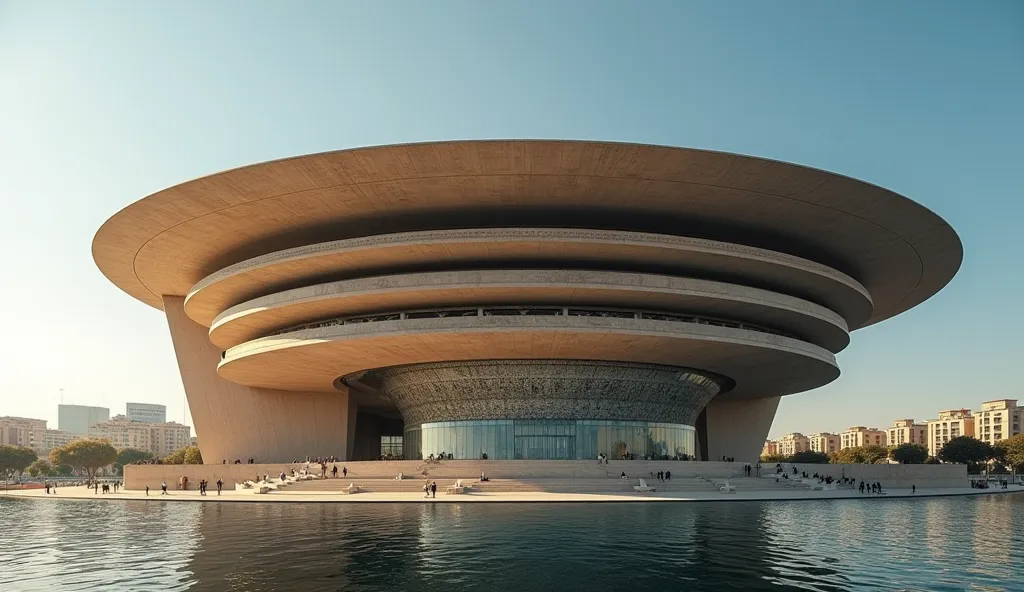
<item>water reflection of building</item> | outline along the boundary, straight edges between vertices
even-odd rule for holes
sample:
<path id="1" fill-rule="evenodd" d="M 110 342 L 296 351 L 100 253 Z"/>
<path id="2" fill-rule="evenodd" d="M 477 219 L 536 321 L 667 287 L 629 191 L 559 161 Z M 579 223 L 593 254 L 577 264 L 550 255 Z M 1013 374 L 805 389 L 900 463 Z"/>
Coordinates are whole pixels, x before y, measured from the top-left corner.
<path id="1" fill-rule="evenodd" d="M 974 506 L 976 510 L 971 528 L 967 529 L 973 537 L 973 550 L 976 557 L 986 557 L 985 561 L 975 562 L 975 569 L 981 570 L 990 577 L 1007 580 L 1020 574 L 1020 566 L 1012 558 L 1015 545 L 1013 515 L 1013 499 L 1008 496 L 980 498 Z"/>

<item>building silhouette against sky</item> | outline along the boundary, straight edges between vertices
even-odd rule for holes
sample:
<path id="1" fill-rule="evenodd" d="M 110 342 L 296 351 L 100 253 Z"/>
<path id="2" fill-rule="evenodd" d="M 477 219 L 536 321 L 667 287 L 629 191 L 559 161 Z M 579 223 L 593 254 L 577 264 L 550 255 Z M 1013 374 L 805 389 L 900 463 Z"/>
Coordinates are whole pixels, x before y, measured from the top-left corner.
<path id="1" fill-rule="evenodd" d="M 459 458 L 590 459 L 598 455 L 756 459 L 782 396 L 826 385 L 840 376 L 835 354 L 848 347 L 851 331 L 886 320 L 926 300 L 949 282 L 961 265 L 962 247 L 954 230 L 926 208 L 886 189 L 820 170 L 747 156 L 661 146 L 569 141 L 500 140 L 447 142 L 365 148 L 285 159 L 219 173 L 166 189 L 129 206 L 104 223 L 93 241 L 93 255 L 103 273 L 125 292 L 165 313 L 204 459 L 256 458 L 274 462 L 319 455 L 373 459 L 399 435 L 407 459 L 445 452 Z"/>

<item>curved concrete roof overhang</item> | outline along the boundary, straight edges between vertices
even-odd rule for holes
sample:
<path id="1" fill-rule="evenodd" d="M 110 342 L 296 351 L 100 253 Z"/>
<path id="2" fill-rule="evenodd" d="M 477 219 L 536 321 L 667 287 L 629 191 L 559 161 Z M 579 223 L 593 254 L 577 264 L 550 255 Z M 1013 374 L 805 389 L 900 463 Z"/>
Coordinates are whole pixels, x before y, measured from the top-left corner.
<path id="1" fill-rule="evenodd" d="M 823 348 L 791 338 L 741 329 L 689 323 L 600 317 L 502 316 L 498 317 L 451 317 L 326 326 L 258 339 L 227 350 L 217 370 L 222 377 L 238 384 L 287 390 L 333 392 L 337 379 L 362 370 L 400 365 L 452 361 L 516 359 L 554 359 L 635 362 L 695 368 L 734 380 L 734 389 L 717 396 L 731 399 L 778 396 L 807 390 L 827 384 L 840 375 L 833 355 Z"/>
<path id="2" fill-rule="evenodd" d="M 849 345 L 849 335 L 845 321 L 831 310 L 794 297 L 749 287 L 706 280 L 636 273 L 566 270 L 484 270 L 427 273 L 367 278 L 307 286 L 258 298 L 235 306 L 218 315 L 211 326 L 210 334 L 212 343 L 226 349 L 286 328 L 321 319 L 376 313 L 448 307 L 556 305 L 570 307 L 601 307 L 691 314 L 765 326 L 837 352 Z"/>
<path id="3" fill-rule="evenodd" d="M 499 140 L 448 142 L 366 148 L 304 156 L 249 166 L 205 177 L 163 190 L 125 208 L 102 225 L 93 242 L 93 255 L 103 274 L 129 294 L 159 309 L 162 295 L 185 295 L 205 276 L 245 259 L 310 243 L 386 233 L 489 226 L 542 226 L 572 218 L 581 227 L 685 235 L 769 249 L 802 257 L 838 269 L 864 285 L 876 305 L 866 325 L 889 318 L 927 299 L 952 279 L 962 261 L 962 247 L 953 229 L 929 210 L 891 191 L 836 174 L 760 158 L 689 149 L 603 142 Z"/>
<path id="4" fill-rule="evenodd" d="M 307 245 L 246 260 L 215 272 L 194 285 L 186 298 L 186 314 L 205 327 L 214 324 L 214 317 L 233 305 L 298 285 L 314 283 L 321 279 L 335 279 L 420 270 L 470 268 L 476 266 L 527 267 L 539 264 L 564 268 L 627 271 L 655 271 L 659 273 L 716 278 L 790 294 L 825 306 L 841 314 L 849 326 L 858 327 L 872 315 L 872 301 L 866 289 L 849 275 L 812 261 L 778 252 L 741 245 L 680 236 L 605 230 L 550 228 L 501 228 L 416 232 L 373 236 Z"/>

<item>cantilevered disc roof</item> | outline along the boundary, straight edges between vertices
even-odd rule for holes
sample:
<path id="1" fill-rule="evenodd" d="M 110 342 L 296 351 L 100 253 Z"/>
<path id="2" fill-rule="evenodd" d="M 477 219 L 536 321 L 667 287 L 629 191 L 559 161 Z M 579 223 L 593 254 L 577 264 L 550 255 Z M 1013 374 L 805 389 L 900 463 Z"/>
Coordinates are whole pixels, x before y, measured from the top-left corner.
<path id="1" fill-rule="evenodd" d="M 203 278 L 246 259 L 303 245 L 369 235 L 442 229 L 510 226 L 541 227 L 554 216 L 562 227 L 569 211 L 581 227 L 690 236 L 767 249 L 827 265 L 858 281 L 870 294 L 874 310 L 864 325 L 887 319 L 927 299 L 951 280 L 962 262 L 962 245 L 952 228 L 925 207 L 888 190 L 836 174 L 771 160 L 702 150 L 604 142 L 497 140 L 444 142 L 364 148 L 297 157 L 248 166 L 204 177 L 163 190 L 126 207 L 103 224 L 93 242 L 93 255 L 102 272 L 123 291 L 158 309 L 163 295 L 185 296 Z"/>

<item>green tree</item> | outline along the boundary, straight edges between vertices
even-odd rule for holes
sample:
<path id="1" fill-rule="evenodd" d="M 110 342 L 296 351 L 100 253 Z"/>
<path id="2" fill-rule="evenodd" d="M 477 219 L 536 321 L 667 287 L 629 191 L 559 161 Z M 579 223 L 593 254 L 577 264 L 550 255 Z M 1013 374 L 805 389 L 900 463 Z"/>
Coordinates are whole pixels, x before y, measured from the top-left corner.
<path id="1" fill-rule="evenodd" d="M 83 439 L 74 441 L 64 446 L 53 449 L 50 453 L 50 462 L 54 465 L 65 465 L 83 471 L 89 480 L 95 479 L 97 470 L 113 463 L 117 460 L 118 452 L 107 440 L 89 439 Z"/>
<path id="2" fill-rule="evenodd" d="M 204 464 L 200 450 L 197 446 L 190 446 L 184 449 L 183 458 L 185 464 Z"/>
<path id="3" fill-rule="evenodd" d="M 153 459 L 154 455 L 149 452 L 131 448 L 125 448 L 120 450 L 114 463 L 115 469 L 119 472 L 123 472 L 123 466 L 141 461 L 147 461 Z"/>
<path id="4" fill-rule="evenodd" d="M 843 464 L 878 464 L 888 458 L 888 450 L 881 446 L 863 446 L 861 447 L 855 447 L 845 448 L 839 451 L 836 455 L 836 462 Z"/>
<path id="5" fill-rule="evenodd" d="M 926 448 L 916 444 L 906 443 L 893 447 L 889 452 L 889 458 L 901 464 L 923 464 L 928 457 L 928 452 Z"/>
<path id="6" fill-rule="evenodd" d="M 65 465 L 59 465 L 54 468 L 55 475 L 65 477 L 74 475 L 74 470 L 72 467 Z"/>
<path id="7" fill-rule="evenodd" d="M 1018 434 L 998 442 L 995 447 L 996 456 L 1014 472 L 1024 472 L 1024 434 Z"/>
<path id="8" fill-rule="evenodd" d="M 784 462 L 787 460 L 784 456 L 776 454 L 772 455 L 761 455 L 760 459 L 762 463 L 770 464 L 774 464 Z"/>
<path id="9" fill-rule="evenodd" d="M 27 469 L 27 472 L 33 477 L 44 476 L 42 477 L 51 476 L 54 472 L 52 465 L 45 459 L 38 459 L 31 464 Z"/>
<path id="10" fill-rule="evenodd" d="M 184 457 L 185 448 L 182 448 L 164 457 L 161 462 L 164 464 L 169 464 L 176 465 L 185 464 Z"/>
<path id="11" fill-rule="evenodd" d="M 4 479 L 4 483 L 16 476 L 21 475 L 37 458 L 37 454 L 33 449 L 20 446 L 4 445 L 0 445 L 0 474 Z"/>
<path id="12" fill-rule="evenodd" d="M 828 454 L 814 451 L 802 451 L 796 453 L 787 459 L 787 462 L 806 464 L 825 464 L 829 463 L 830 459 Z"/>
<path id="13" fill-rule="evenodd" d="M 939 460 L 933 456 L 928 456 L 924 462 L 923 464 L 927 464 L 932 465 L 937 464 L 941 464 Z"/>
<path id="14" fill-rule="evenodd" d="M 986 462 L 994 457 L 995 453 L 992 446 L 987 443 L 968 436 L 958 436 L 947 441 L 937 454 L 938 459 L 944 462 L 968 465 L 968 471 L 976 470 L 978 465 Z"/>
<path id="15" fill-rule="evenodd" d="M 198 447 L 194 446 L 189 446 L 178 450 L 167 456 L 162 459 L 163 464 L 203 464 L 202 456 Z"/>

